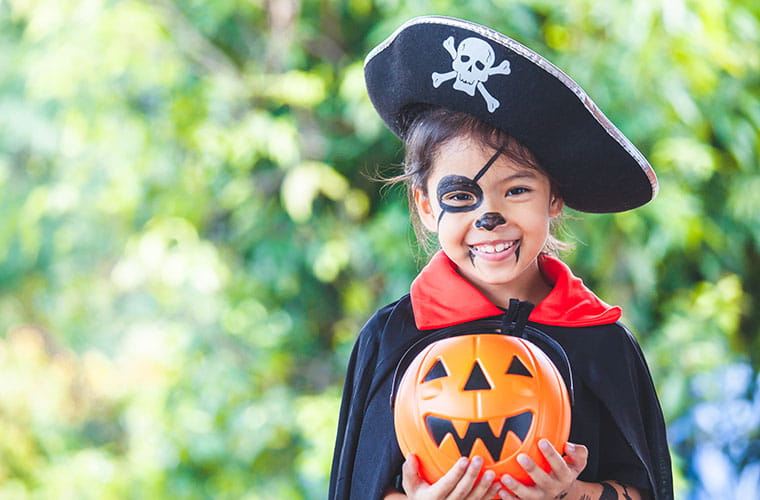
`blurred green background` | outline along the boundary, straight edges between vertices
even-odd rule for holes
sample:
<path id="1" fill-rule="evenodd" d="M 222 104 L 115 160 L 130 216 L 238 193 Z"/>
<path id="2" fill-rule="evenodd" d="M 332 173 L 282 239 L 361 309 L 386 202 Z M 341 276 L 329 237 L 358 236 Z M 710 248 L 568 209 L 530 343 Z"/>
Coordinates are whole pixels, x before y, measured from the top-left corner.
<path id="1" fill-rule="evenodd" d="M 608 302 L 619 304 L 646 351 L 668 421 L 678 498 L 760 498 L 760 57 L 760 2 L 733 0 L 491 0 L 0 0 L 0 499 L 325 499 L 345 362 L 357 332 L 374 310 L 404 293 L 425 257 L 414 245 L 403 193 L 371 182 L 372 173 L 399 165 L 402 149 L 373 112 L 363 87 L 362 62 L 367 52 L 410 16 L 434 13 L 468 18 L 500 29 L 543 54 L 574 77 L 653 163 L 661 181 L 661 195 L 643 209 L 616 215 L 571 214 L 567 237 L 577 248 L 564 259 Z"/>

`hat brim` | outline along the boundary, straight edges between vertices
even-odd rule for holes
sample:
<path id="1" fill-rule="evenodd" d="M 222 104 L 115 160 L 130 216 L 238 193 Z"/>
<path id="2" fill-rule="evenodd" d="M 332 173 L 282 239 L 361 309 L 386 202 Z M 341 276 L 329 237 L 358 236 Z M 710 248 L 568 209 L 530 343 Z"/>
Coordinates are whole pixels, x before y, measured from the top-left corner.
<path id="1" fill-rule="evenodd" d="M 440 107 L 468 113 L 502 130 L 528 147 L 557 184 L 566 205 L 578 211 L 597 213 L 621 212 L 641 206 L 656 196 L 659 183 L 653 169 L 643 155 L 606 117 L 580 86 L 550 62 L 518 42 L 489 28 L 467 21 L 441 16 L 423 16 L 406 22 L 367 56 L 364 66 L 366 84 L 370 99 L 382 119 L 396 136 L 403 139 L 412 114 L 423 105 Z M 489 44 L 492 52 L 488 52 L 482 42 Z M 481 59 L 474 67 L 473 57 Z M 468 63 L 471 71 L 461 70 Z M 467 39 L 481 39 L 463 43 Z"/>

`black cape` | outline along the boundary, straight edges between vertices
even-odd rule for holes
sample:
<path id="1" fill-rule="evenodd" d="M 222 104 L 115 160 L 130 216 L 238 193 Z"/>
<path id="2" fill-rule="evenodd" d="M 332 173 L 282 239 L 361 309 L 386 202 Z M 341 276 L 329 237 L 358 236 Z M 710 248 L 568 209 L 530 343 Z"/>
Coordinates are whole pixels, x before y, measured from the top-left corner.
<path id="1" fill-rule="evenodd" d="M 588 464 L 578 478 L 587 481 L 617 480 L 649 492 L 654 500 L 673 499 L 671 467 L 663 416 L 643 354 L 633 335 L 620 323 L 581 327 L 552 326 L 530 322 L 529 324 L 551 336 L 564 348 L 572 367 L 575 392 L 570 441 L 586 445 L 589 449 Z M 410 297 L 406 296 L 376 312 L 361 331 L 350 358 L 339 419 L 329 490 L 329 499 L 381 499 L 399 475 L 404 460 L 396 440 L 389 398 L 395 368 L 404 352 L 416 341 L 433 332 L 418 330 L 415 324 Z"/>

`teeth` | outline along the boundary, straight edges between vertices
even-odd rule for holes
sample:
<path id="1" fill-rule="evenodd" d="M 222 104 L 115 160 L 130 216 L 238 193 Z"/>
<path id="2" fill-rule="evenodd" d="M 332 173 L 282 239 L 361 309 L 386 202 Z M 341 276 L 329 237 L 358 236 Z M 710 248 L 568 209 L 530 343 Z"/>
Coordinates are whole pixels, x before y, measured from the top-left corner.
<path id="1" fill-rule="evenodd" d="M 457 433 L 460 438 L 465 436 L 470 423 L 468 420 L 452 419 L 451 422 Z"/>
<path id="2" fill-rule="evenodd" d="M 501 433 L 503 425 L 506 419 L 502 417 L 498 417 L 494 418 L 488 420 L 488 424 L 494 436 L 499 436 Z"/>
<path id="3" fill-rule="evenodd" d="M 513 246 L 514 242 L 509 243 L 499 243 L 495 245 L 490 245 L 486 244 L 482 245 L 473 245 L 477 250 L 483 253 L 494 253 L 501 252 Z"/>

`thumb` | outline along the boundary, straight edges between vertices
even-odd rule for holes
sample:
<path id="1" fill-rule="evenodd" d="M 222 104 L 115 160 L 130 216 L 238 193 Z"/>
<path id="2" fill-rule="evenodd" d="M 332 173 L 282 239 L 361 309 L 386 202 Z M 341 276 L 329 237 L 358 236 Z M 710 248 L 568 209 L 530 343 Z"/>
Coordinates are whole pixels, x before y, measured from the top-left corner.
<path id="1" fill-rule="evenodd" d="M 419 473 L 419 462 L 416 455 L 409 453 L 402 467 L 402 483 L 405 491 L 410 492 L 417 489 L 424 482 Z"/>
<path id="2" fill-rule="evenodd" d="M 588 448 L 583 445 L 567 442 L 565 446 L 566 457 L 566 461 L 571 468 L 578 472 L 582 471 L 585 467 L 587 463 L 588 453 Z"/>

